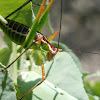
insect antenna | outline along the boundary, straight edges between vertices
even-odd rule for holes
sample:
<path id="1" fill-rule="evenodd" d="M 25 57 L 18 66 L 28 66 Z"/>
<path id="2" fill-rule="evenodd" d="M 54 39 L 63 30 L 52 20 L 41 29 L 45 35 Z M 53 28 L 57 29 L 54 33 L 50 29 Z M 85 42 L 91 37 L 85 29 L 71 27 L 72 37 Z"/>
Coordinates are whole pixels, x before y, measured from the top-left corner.
<path id="1" fill-rule="evenodd" d="M 61 9 L 60 13 L 61 11 L 60 20 L 60 26 L 59 30 L 58 43 L 58 49 L 59 47 L 60 37 L 62 26 L 62 10 L 63 4 L 63 0 L 61 0 L 61 6 L 60 11 Z"/>
<path id="2" fill-rule="evenodd" d="M 95 52 L 88 51 L 80 50 L 70 50 L 68 51 L 58 51 L 61 52 L 73 52 L 86 53 L 95 54 L 100 55 L 99 53 Z"/>
<path id="3" fill-rule="evenodd" d="M 60 17 L 60 25 L 59 30 L 58 43 L 58 49 L 59 47 L 60 43 L 59 45 L 61 32 L 62 26 L 62 19 L 63 7 L 63 0 L 60 1 L 61 5 L 60 12 L 61 12 Z M 62 52 L 75 52 L 84 53 L 95 54 L 100 55 L 99 53 L 95 52 L 88 51 L 80 50 L 70 50 L 68 51 L 59 51 Z"/>

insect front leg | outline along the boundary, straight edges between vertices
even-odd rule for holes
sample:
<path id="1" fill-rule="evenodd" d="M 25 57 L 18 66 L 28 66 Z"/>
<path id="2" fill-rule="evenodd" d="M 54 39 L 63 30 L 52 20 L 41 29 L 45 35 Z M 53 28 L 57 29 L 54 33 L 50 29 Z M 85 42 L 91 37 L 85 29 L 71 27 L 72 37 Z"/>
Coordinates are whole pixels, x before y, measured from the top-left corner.
<path id="1" fill-rule="evenodd" d="M 51 34 L 48 38 L 47 36 L 48 41 L 51 41 L 59 32 L 60 31 L 56 31 L 52 36 Z"/>

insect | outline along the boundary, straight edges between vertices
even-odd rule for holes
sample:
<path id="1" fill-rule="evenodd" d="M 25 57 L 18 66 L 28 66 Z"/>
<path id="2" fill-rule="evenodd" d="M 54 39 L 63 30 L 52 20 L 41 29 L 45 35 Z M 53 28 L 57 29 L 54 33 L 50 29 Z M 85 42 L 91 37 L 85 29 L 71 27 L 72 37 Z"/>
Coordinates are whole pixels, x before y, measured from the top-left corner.
<path id="1" fill-rule="evenodd" d="M 41 35 L 41 30 L 43 26 L 47 16 L 50 8 L 54 0 L 51 0 L 50 2 L 44 11 L 43 10 L 44 6 L 46 2 L 46 0 L 43 0 L 39 10 L 36 18 L 31 28 L 31 29 L 28 27 L 22 24 L 12 20 L 8 19 L 8 17 L 9 17 L 23 7 L 31 1 L 32 0 L 29 0 L 26 2 L 20 7 L 16 10 L 10 14 L 5 18 L 4 19 L 1 15 L 0 18 L 0 27 L 7 36 L 14 42 L 19 45 L 22 45 L 25 49 L 25 50 L 20 56 L 15 59 L 12 63 L 2 70 L 2 72 L 6 69 L 8 68 L 20 57 L 29 49 L 35 49 L 33 50 L 37 49 L 36 50 L 38 49 L 41 53 L 40 57 L 39 55 L 39 60 L 40 60 L 38 65 L 41 65 L 42 71 L 42 79 L 40 83 L 39 83 L 31 89 L 18 100 L 21 100 L 22 99 L 34 89 L 42 83 L 46 78 L 44 68 L 43 56 L 42 55 L 44 51 L 45 53 L 45 55 L 47 59 L 47 61 L 49 61 L 53 60 L 54 56 L 58 53 L 56 52 L 61 52 L 63 51 L 59 49 L 51 44 L 50 43 L 49 41 L 53 39 L 59 32 L 58 31 L 56 32 L 52 35 L 48 37 L 48 40 L 42 33 Z"/>
<path id="2" fill-rule="evenodd" d="M 9 38 L 17 44 L 19 44 L 23 46 L 26 50 L 18 57 L 9 65 L 4 69 L 1 71 L 3 71 L 8 68 L 22 55 L 29 49 L 36 49 L 37 51 L 37 48 L 40 52 L 44 52 L 44 51 L 46 52 L 46 56 L 48 61 L 52 60 L 55 55 L 58 53 L 56 52 L 61 52 L 63 51 L 55 47 L 51 44 L 48 42 L 53 38 L 55 38 L 53 37 L 59 33 L 57 32 L 53 35 L 47 38 L 49 38 L 48 40 L 46 37 L 45 38 L 43 34 L 41 34 L 41 29 L 44 23 L 46 15 L 49 10 L 49 9 L 44 11 L 44 12 L 42 15 L 41 13 L 43 9 L 44 5 L 43 2 L 47 1 L 46 0 L 42 0 L 44 1 L 42 2 L 40 10 L 42 10 L 39 13 L 40 16 L 37 16 L 36 18 L 40 17 L 39 18 L 38 20 L 37 18 L 32 26 L 32 28 L 30 29 L 26 26 L 17 22 L 13 21 L 14 20 L 9 20 L 8 17 L 10 16 L 17 11 L 17 10 L 12 13 L 5 18 L 3 22 L 3 17 L 1 20 L 1 24 L 0 24 L 2 29 L 6 34 L 6 36 L 7 34 Z M 42 81 L 39 83 L 29 91 L 23 96 L 19 99 L 21 100 L 22 99 L 28 94 L 35 88 L 39 85 L 44 81 L 46 77 L 45 76 L 44 67 L 44 63 L 42 59 L 42 56 L 38 57 L 40 58 L 40 64 L 38 65 L 41 65 L 42 71 Z M 49 8 L 52 5 L 53 1 L 54 0 L 51 0 L 48 6 Z M 29 1 L 24 4 L 26 4 L 32 0 L 29 0 Z M 15 38 L 15 36 L 17 37 L 19 38 Z M 33 40 L 34 38 L 34 42 Z"/>

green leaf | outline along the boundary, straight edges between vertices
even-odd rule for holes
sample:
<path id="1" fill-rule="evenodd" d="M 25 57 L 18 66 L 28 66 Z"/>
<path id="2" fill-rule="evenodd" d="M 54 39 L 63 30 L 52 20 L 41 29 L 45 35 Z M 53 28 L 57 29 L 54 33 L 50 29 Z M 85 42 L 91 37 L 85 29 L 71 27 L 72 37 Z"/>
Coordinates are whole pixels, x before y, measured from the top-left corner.
<path id="1" fill-rule="evenodd" d="M 89 100 L 100 100 L 100 98 L 96 96 L 91 96 L 93 95 L 88 94 L 89 98 Z"/>
<path id="2" fill-rule="evenodd" d="M 17 46 L 13 43 L 11 41 L 5 34 L 3 38 L 2 37 L 2 42 L 0 42 L 4 45 L 3 46 L 0 50 L 0 62 L 4 64 L 6 66 L 11 63 L 15 58 L 16 60 L 17 54 Z M 9 69 L 10 73 L 13 78 L 14 82 L 16 82 L 17 78 L 17 60 Z M 13 45 L 12 46 L 12 44 L 13 44 Z"/>
<path id="3" fill-rule="evenodd" d="M 82 79 L 82 74 L 79 69 L 77 64 L 74 60 L 72 56 L 69 56 L 71 55 L 65 52 L 61 52 L 56 55 L 54 60 L 52 64 L 50 62 L 46 63 L 45 69 L 46 68 L 48 68 L 49 74 L 47 75 L 47 79 L 51 82 L 65 91 L 71 95 L 75 97 L 79 100 L 88 100 L 88 97 L 84 89 L 84 87 Z"/>
<path id="4" fill-rule="evenodd" d="M 7 65 L 8 61 L 9 63 L 9 59 L 11 52 L 11 44 L 12 44 L 10 40 L 5 36 L 3 37 L 5 38 L 1 38 L 0 41 L 1 44 L 0 45 L 2 45 L 0 49 L 0 62 L 1 62 L 5 65 Z"/>
<path id="5" fill-rule="evenodd" d="M 87 82 L 85 82 L 85 87 L 88 93 L 92 94 L 93 95 L 99 96 L 100 98 L 100 81 L 96 82 L 91 81 L 93 82 L 89 81 Z"/>
<path id="6" fill-rule="evenodd" d="M 14 14 L 10 17 L 9 18 L 19 22 L 23 24 L 28 25 L 30 28 L 32 24 L 32 16 L 31 7 L 30 3 L 23 8 Z M 0 16 L 1 14 L 4 18 L 5 17 L 15 10 L 19 7 L 28 0 L 1 0 L 0 3 Z"/>
<path id="7" fill-rule="evenodd" d="M 34 98 L 34 100 L 42 99 L 45 100 L 51 100 L 56 98 L 56 100 L 62 100 L 60 99 L 69 100 L 88 100 L 88 97 L 84 89 L 84 87 L 82 79 L 82 75 L 80 71 L 81 69 L 79 61 L 75 55 L 71 53 L 63 52 L 61 52 L 57 54 L 53 62 L 47 62 L 45 65 L 46 70 L 47 74 L 46 73 L 47 79 L 48 81 L 45 81 L 44 83 L 34 90 L 34 93 L 30 93 L 29 95 L 25 97 L 28 100 L 30 100 Z M 13 19 L 19 22 L 29 26 L 30 28 L 33 22 L 33 14 L 31 11 L 31 4 L 29 4 L 26 6 L 11 17 L 9 18 L 12 19 Z M 29 73 L 32 75 L 23 75 L 19 77 L 28 76 L 24 78 L 27 80 L 18 80 L 18 85 L 21 86 L 21 89 L 18 90 L 20 95 L 18 95 L 19 97 L 22 93 L 23 94 L 26 92 L 38 82 L 40 81 L 40 77 L 38 77 L 36 73 Z M 0 3 L 0 14 L 5 17 L 10 13 L 13 11 L 25 2 L 25 0 L 1 0 Z M 62 47 L 64 51 L 70 50 L 68 48 L 63 45 L 61 45 L 61 49 Z M 54 86 L 53 84 L 53 89 L 51 84 L 49 87 L 48 85 L 49 83 L 55 84 Z M 60 89 L 60 91 L 64 91 L 63 92 L 59 92 L 59 87 Z M 1 79 L 2 79 L 5 81 L 3 76 Z M 57 87 L 56 89 L 55 87 L 56 85 Z M 3 51 L 2 55 L 4 53 Z M 51 82 L 48 82 L 49 80 Z M 0 77 L 2 76 L 1 74 Z M 1 87 L 2 89 L 2 84 Z M 7 95 L 9 94 L 8 92 Z M 1 80 L 0 82 L 2 82 Z M 11 100 L 10 98 L 9 100 Z M 8 87 L 8 84 L 7 85 Z"/>
<path id="8" fill-rule="evenodd" d="M 96 96 L 100 97 L 100 72 L 96 73 L 95 73 L 91 75 L 88 75 L 84 80 L 85 88 L 87 92 L 88 93 L 94 96 Z"/>
<path id="9" fill-rule="evenodd" d="M 89 100 L 87 95 L 84 89 L 84 87 L 82 79 L 82 75 L 79 69 L 79 63 L 76 62 L 76 57 L 74 61 L 74 59 L 75 58 L 66 52 L 61 52 L 59 53 L 58 53 L 54 59 L 54 61 L 52 62 L 47 62 L 45 65 L 47 79 L 45 79 L 49 81 L 53 84 L 55 84 L 55 87 L 58 87 L 63 90 L 67 93 L 76 98 L 79 100 Z M 32 77 L 30 74 L 30 78 L 25 80 L 23 78 L 22 82 L 20 79 L 18 83 L 20 86 L 24 86 L 22 90 L 21 88 L 21 93 L 23 94 L 25 93 L 42 79 L 38 78 L 36 78 L 36 75 L 32 75 Z M 27 96 L 27 99 L 29 99 L 28 97 L 34 98 L 37 97 L 35 98 L 40 98 L 40 100 L 41 100 L 42 97 L 39 95 L 43 95 L 41 96 L 46 97 L 46 94 L 48 98 L 48 94 L 49 89 L 47 87 L 46 90 L 45 89 L 46 85 L 44 82 L 45 85 L 43 87 L 44 87 L 42 91 L 41 90 L 40 86 L 34 90 L 34 92 L 34 94 L 36 90 L 39 90 L 35 93 L 37 93 L 37 95 L 35 95 L 35 97 L 32 95 L 33 93 L 30 93 L 29 96 Z M 24 77 L 29 77 L 26 75 L 21 75 Z M 49 97 L 54 98 L 54 96 L 49 96 Z M 47 97 L 46 99 L 42 99 L 44 100 L 48 100 Z M 51 90 L 49 94 L 52 94 Z M 24 90 L 24 87 L 28 87 L 26 88 Z M 30 80 L 33 79 L 33 81 Z M 54 90 L 53 88 L 52 91 Z M 43 91 L 47 91 L 45 92 Z M 65 98 L 64 100 L 66 100 Z M 70 98 L 69 100 L 71 100 Z M 45 94 L 42 94 L 43 93 Z"/>
<path id="10" fill-rule="evenodd" d="M 10 53 L 9 49 L 5 48 L 4 48 L 0 50 L 0 63 L 1 61 L 4 65 L 8 65 L 7 64 L 9 60 Z"/>
<path id="11" fill-rule="evenodd" d="M 39 86 L 32 92 L 23 98 L 25 98 L 27 100 L 79 100 L 70 95 L 66 92 L 61 89 L 57 88 L 52 84 L 46 80 L 45 82 L 44 82 Z M 35 84 L 41 80 L 40 76 L 36 73 L 32 71 L 30 72 L 25 72 L 21 73 L 21 74 L 18 79 L 18 85 L 22 87 L 20 88 L 19 89 L 21 93 L 22 94 L 26 93 L 26 92 L 34 86 L 35 86 Z"/>
<path id="12" fill-rule="evenodd" d="M 27 27 L 31 27 L 34 21 L 36 16 L 39 9 L 39 6 L 33 5 L 30 3 L 28 4 L 14 14 L 7 19 L 12 19 L 23 24 L 29 26 Z M 1 14 L 4 18 L 5 17 L 15 10 L 19 7 L 28 0 L 0 0 L 0 16 Z M 49 29 L 52 31 L 54 30 L 52 29 L 50 24 L 49 17 L 47 17 L 46 24 L 45 24 L 48 28 Z M 32 4 L 33 3 L 41 4 L 42 0 L 32 0 Z M 47 1 L 46 5 L 46 7 L 48 3 Z"/>
<path id="13" fill-rule="evenodd" d="M 7 71 L 3 72 L 1 72 L 2 66 L 3 66 L 0 62 L 0 100 L 17 100 L 16 97 L 16 92 L 14 86 L 13 80 L 12 79 Z"/>
<path id="14" fill-rule="evenodd" d="M 82 70 L 80 62 L 78 57 L 74 54 L 73 49 L 72 51 L 69 47 L 62 43 L 59 43 L 59 49 L 60 49 L 64 50 L 62 51 L 68 53 L 72 58 L 73 60 L 74 58 L 74 62 L 78 65 L 77 66 L 80 70 L 82 73 Z M 58 42 L 52 41 L 51 40 L 51 44 L 52 44 L 57 47 L 58 47 Z"/>
<path id="15" fill-rule="evenodd" d="M 49 16 L 51 15 L 48 15 L 46 21 L 45 20 L 45 25 L 53 34 L 54 32 L 54 31 L 50 23 L 50 19 Z M 33 22 L 35 18 L 39 9 L 39 6 L 33 5 L 32 6 L 32 10 L 33 14 L 32 12 L 33 20 Z M 35 3 L 40 4 L 43 2 L 40 0 L 36 0 Z M 47 0 L 46 4 L 45 5 L 46 8 L 49 2 L 49 0 Z"/>

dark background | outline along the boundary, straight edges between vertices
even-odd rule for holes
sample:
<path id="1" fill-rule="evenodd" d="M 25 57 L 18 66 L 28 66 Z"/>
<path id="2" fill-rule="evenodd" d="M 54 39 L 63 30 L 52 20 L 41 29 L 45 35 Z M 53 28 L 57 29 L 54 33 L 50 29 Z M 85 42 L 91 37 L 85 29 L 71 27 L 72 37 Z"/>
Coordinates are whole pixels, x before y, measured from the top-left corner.
<path id="1" fill-rule="evenodd" d="M 62 25 L 62 29 L 60 42 L 64 43 L 65 44 L 70 48 L 73 50 L 82 50 L 87 51 L 100 53 L 100 18 L 100 0 L 62 0 L 63 2 L 63 10 Z M 76 54 L 79 58 L 81 62 L 83 70 L 86 71 L 90 72 L 88 73 L 93 73 L 99 71 L 100 69 L 100 55 L 93 54 L 81 53 L 76 53 Z M 51 9 L 50 12 L 51 23 L 54 30 L 55 31 L 59 30 L 60 18 L 60 14 L 61 0 L 54 0 L 54 4 L 53 4 Z M 54 39 L 56 40 L 59 38 L 57 37 Z"/>

